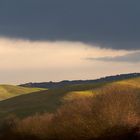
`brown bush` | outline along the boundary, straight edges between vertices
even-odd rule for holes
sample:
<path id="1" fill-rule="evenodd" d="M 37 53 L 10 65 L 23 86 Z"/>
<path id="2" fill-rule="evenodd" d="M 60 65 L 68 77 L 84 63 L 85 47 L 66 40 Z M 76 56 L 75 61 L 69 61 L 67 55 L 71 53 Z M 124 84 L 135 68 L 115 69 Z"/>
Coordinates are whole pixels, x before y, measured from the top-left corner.
<path id="1" fill-rule="evenodd" d="M 68 137 L 71 139 L 79 139 L 77 138 L 83 139 L 87 139 L 98 138 L 102 135 L 108 130 L 117 127 L 116 129 L 124 128 L 125 126 L 126 130 L 124 131 L 134 128 L 138 125 L 139 121 L 139 117 L 137 111 L 136 97 L 131 94 L 128 95 L 124 94 L 105 94 L 103 95 L 99 95 L 92 100 L 90 99 L 86 99 L 86 101 L 79 101 L 74 103 L 74 102 L 64 106 L 58 111 L 55 117 L 54 122 L 56 133 L 55 135 L 61 139 L 65 139 Z M 115 130 L 114 131 L 116 134 Z"/>
<path id="2" fill-rule="evenodd" d="M 49 139 L 60 140 L 74 140 L 81 139 L 85 140 L 96 139 L 118 140 L 125 139 L 139 139 L 138 137 L 140 132 L 139 125 L 140 121 L 139 110 L 140 112 L 139 105 L 139 99 L 136 93 L 130 90 L 119 89 L 115 87 L 106 87 L 99 91 L 102 93 L 92 98 L 91 97 L 79 100 L 75 100 L 64 105 L 58 109 L 56 113 L 52 114 L 37 115 L 32 117 L 29 117 L 19 121 L 11 121 L 14 123 L 11 125 L 9 125 L 10 129 L 10 135 L 18 136 L 18 139 L 25 139 L 29 138 L 30 140 L 33 139 L 45 140 Z"/>

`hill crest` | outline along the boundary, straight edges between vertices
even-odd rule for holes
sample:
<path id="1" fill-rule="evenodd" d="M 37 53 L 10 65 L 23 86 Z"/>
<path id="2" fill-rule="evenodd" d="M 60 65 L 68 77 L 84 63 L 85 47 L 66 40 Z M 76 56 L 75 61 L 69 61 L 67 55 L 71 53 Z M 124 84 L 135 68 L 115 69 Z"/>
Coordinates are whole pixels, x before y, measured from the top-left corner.
<path id="1" fill-rule="evenodd" d="M 30 82 L 32 83 L 27 83 L 19 85 L 19 86 L 28 87 L 44 88 L 52 89 L 53 88 L 59 88 L 67 86 L 77 85 L 84 84 L 91 84 L 98 83 L 107 82 L 111 82 L 123 80 L 133 78 L 140 77 L 140 73 L 131 73 L 127 74 L 123 74 L 111 76 L 108 76 L 93 80 L 74 80 L 72 81 L 66 80 L 58 82 L 50 82 L 52 81 L 48 82 L 34 83 Z"/>

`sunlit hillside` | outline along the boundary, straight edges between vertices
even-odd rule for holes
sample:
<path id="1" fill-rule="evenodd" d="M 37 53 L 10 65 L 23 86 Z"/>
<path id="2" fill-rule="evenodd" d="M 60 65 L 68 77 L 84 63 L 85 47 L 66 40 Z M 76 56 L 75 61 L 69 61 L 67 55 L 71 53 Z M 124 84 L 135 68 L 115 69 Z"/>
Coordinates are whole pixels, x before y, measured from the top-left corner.
<path id="1" fill-rule="evenodd" d="M 140 79 L 139 77 L 137 78 L 133 78 L 125 80 L 123 80 L 115 82 L 107 83 L 104 85 L 98 88 L 90 89 L 91 90 L 79 91 L 73 91 L 68 93 L 70 94 L 65 95 L 63 98 L 64 101 L 70 101 L 74 100 L 78 98 L 82 99 L 82 98 L 95 96 L 99 94 L 108 93 L 113 92 L 111 91 L 115 92 L 115 89 L 117 89 L 116 92 L 123 92 L 121 91 L 125 92 L 128 91 L 126 92 L 136 91 L 134 92 L 139 91 L 140 93 Z"/>
<path id="2" fill-rule="evenodd" d="M 63 88 L 53 89 L 46 91 L 42 91 L 34 93 L 23 95 L 6 100 L 0 102 L 0 120 L 1 128 L 5 133 L 3 139 L 11 140 L 11 136 L 14 140 L 18 140 L 22 138 L 24 140 L 32 138 L 37 140 L 56 139 L 64 140 L 66 139 L 71 140 L 82 139 L 87 140 L 91 139 L 96 140 L 122 140 L 126 139 L 129 140 L 130 136 L 135 140 L 139 137 L 140 127 L 140 85 L 140 78 L 130 78 L 132 79 L 120 80 L 122 81 L 95 84 L 75 85 Z M 2 123 L 5 118 L 8 118 Z"/>
<path id="3" fill-rule="evenodd" d="M 0 100 L 4 100 L 12 97 L 18 96 L 24 94 L 26 94 L 39 91 L 43 90 L 45 89 L 37 88 L 29 88 L 17 86 L 9 85 L 0 85 Z"/>
<path id="4" fill-rule="evenodd" d="M 136 88 L 140 88 L 140 78 L 139 77 L 137 78 L 132 79 L 124 80 L 117 82 L 118 84 L 125 85 L 132 86 Z"/>
<path id="5" fill-rule="evenodd" d="M 130 80 L 126 80 L 108 83 L 92 84 L 79 85 L 62 88 L 48 90 L 36 92 L 37 93 L 26 94 L 26 93 L 33 92 L 41 89 L 23 88 L 19 88 L 18 92 L 11 92 L 14 94 L 6 95 L 9 96 L 11 95 L 11 97 L 16 95 L 23 94 L 23 93 L 26 95 L 23 95 L 5 100 L 0 102 L 0 116 L 4 116 L 3 117 L 9 114 L 16 114 L 20 116 L 29 116 L 37 113 L 44 112 L 52 112 L 56 111 L 59 106 L 60 106 L 64 103 L 71 100 L 76 99 L 94 96 L 98 94 L 114 92 L 118 93 L 121 92 L 126 92 L 130 91 L 136 93 L 136 92 L 140 92 L 139 87 L 139 80 L 140 78 L 131 78 Z M 25 89 L 26 89 L 24 93 L 23 90 Z M 12 107 L 12 111 L 11 109 Z"/>
<path id="6" fill-rule="evenodd" d="M 140 104 L 140 77 L 117 81 L 113 82 L 104 82 L 100 83 L 72 85 L 65 87 L 39 91 L 40 89 L 20 87 L 17 86 L 1 85 L 1 90 L 4 95 L 5 93 L 5 98 L 10 98 L 6 100 L 0 101 L 0 132 L 2 132 L 4 137 L 1 138 L 4 139 L 11 140 L 11 135 L 14 140 L 17 140 L 21 138 L 25 139 L 36 138 L 37 140 L 56 139 L 59 137 L 61 139 L 67 139 L 67 135 L 69 139 L 77 139 L 81 138 L 87 140 L 91 139 L 100 140 L 108 140 L 106 139 L 114 140 L 117 136 L 119 140 L 123 140 L 132 133 L 132 135 L 138 134 L 139 129 L 140 130 L 139 124 Z"/>

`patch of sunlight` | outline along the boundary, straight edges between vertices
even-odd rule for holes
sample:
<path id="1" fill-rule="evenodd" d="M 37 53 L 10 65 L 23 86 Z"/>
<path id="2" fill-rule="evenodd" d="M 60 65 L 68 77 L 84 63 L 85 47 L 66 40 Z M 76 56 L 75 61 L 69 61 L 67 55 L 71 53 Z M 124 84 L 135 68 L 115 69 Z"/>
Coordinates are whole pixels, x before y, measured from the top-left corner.
<path id="1" fill-rule="evenodd" d="M 71 101 L 77 99 L 82 99 L 88 97 L 93 97 L 96 93 L 94 91 L 90 90 L 86 91 L 75 91 L 68 93 L 67 94 L 67 95 L 63 97 L 63 100 L 66 101 Z"/>
<path id="2" fill-rule="evenodd" d="M 125 80 L 117 82 L 115 82 L 119 84 L 131 86 L 136 88 L 140 88 L 140 78 L 135 78 L 133 79 Z"/>

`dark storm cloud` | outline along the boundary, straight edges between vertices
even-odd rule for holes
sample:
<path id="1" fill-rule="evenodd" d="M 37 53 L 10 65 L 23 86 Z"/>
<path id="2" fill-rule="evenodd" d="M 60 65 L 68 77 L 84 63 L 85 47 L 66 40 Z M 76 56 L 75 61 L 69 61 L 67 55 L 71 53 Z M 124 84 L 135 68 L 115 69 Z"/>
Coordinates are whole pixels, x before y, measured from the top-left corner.
<path id="1" fill-rule="evenodd" d="M 140 49 L 140 0 L 0 0 L 0 36 L 16 37 L 35 40 L 58 40 L 79 41 L 96 44 L 98 44 L 102 47 L 108 47 L 116 49 Z"/>
<path id="2" fill-rule="evenodd" d="M 88 60 L 93 60 L 104 61 L 107 62 L 105 61 L 109 62 L 107 61 L 117 62 L 121 62 L 136 63 L 140 63 L 140 52 L 134 52 L 136 53 L 132 53 L 122 56 L 111 57 L 107 57 L 93 58 L 88 58 Z"/>

